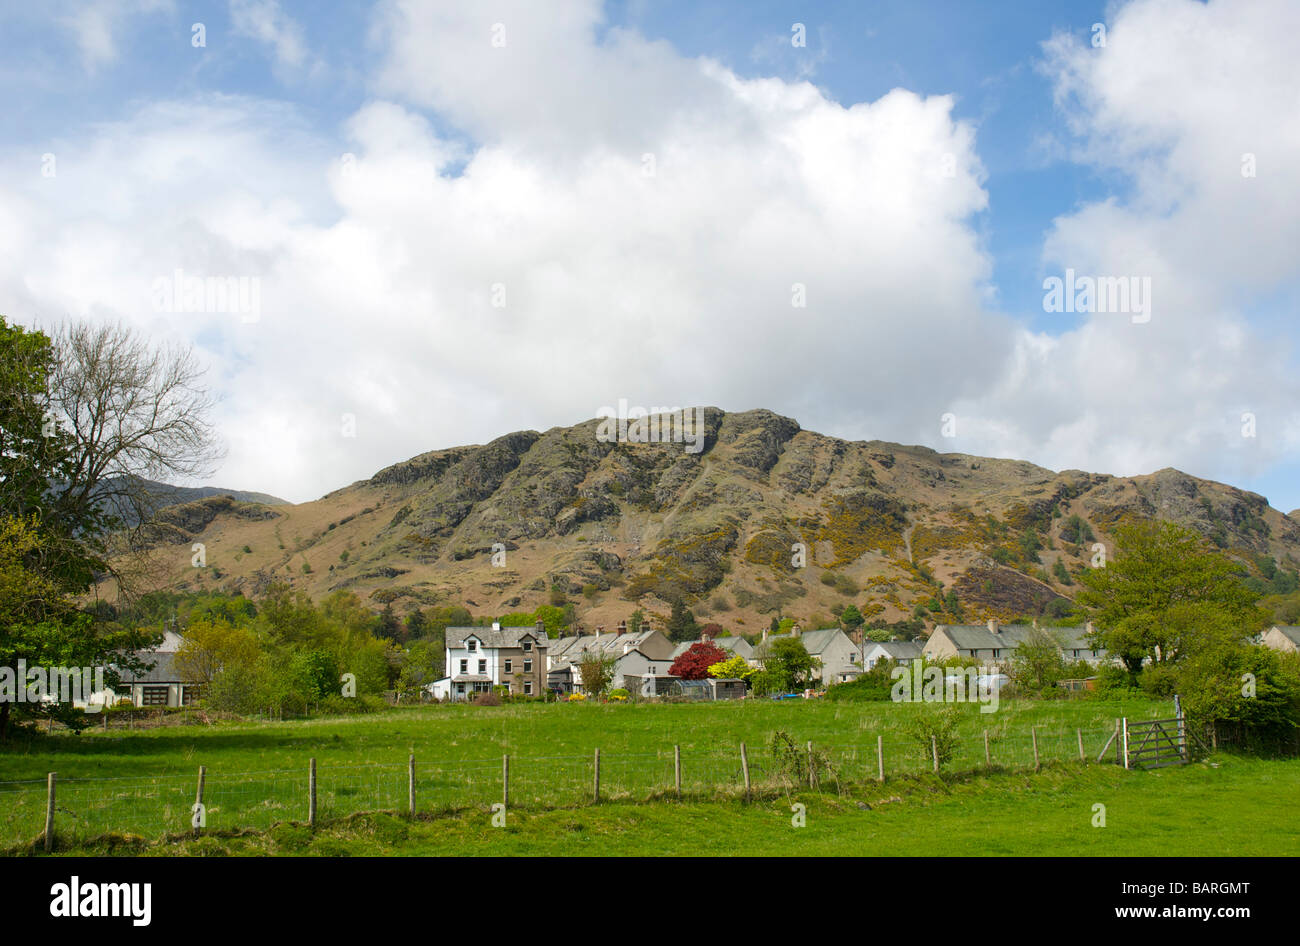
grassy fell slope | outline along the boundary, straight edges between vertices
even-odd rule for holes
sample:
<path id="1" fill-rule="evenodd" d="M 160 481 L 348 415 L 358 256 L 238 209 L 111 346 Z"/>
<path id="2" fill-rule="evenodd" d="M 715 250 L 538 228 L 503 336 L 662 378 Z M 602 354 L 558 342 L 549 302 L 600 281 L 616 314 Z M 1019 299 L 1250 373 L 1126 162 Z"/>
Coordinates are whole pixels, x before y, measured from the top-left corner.
<path id="1" fill-rule="evenodd" d="M 1025 462 L 968 456 L 875 441 L 852 443 L 801 429 L 795 421 L 765 410 L 728 413 L 708 408 L 704 449 L 692 455 L 680 444 L 605 443 L 596 439 L 597 420 L 547 431 L 510 433 L 489 443 L 424 453 L 307 504 L 263 506 L 211 498 L 169 509 L 154 552 L 159 584 L 174 588 L 238 589 L 256 595 L 272 581 L 285 581 L 316 596 L 347 587 L 377 606 L 391 601 L 399 612 L 434 603 L 463 603 L 479 613 L 533 610 L 557 584 L 575 602 L 583 625 L 613 625 L 636 607 L 663 618 L 672 595 L 683 594 L 700 620 L 713 620 L 741 633 L 759 630 L 779 611 L 803 619 L 851 602 L 889 620 L 904 616 L 939 592 L 956 589 L 967 621 L 1042 611 L 1051 600 L 1074 592 L 1055 567 L 1059 561 L 1068 575 L 1087 567 L 1093 540 L 1109 544 L 1112 529 L 1129 518 L 1165 518 L 1185 524 L 1247 562 L 1264 553 L 1292 566 L 1300 561 L 1300 522 L 1271 508 L 1261 496 L 1168 469 L 1133 479 L 1075 471 L 1053 472 Z M 1074 515 L 1087 522 L 1094 540 L 1063 539 L 1061 530 Z M 791 546 L 800 541 L 808 547 L 806 568 L 791 567 Z M 192 543 L 205 543 L 207 568 L 192 567 Z M 492 565 L 493 545 L 506 549 L 504 568 Z M 1041 548 L 1025 550 L 1024 536 L 1036 531 Z"/>

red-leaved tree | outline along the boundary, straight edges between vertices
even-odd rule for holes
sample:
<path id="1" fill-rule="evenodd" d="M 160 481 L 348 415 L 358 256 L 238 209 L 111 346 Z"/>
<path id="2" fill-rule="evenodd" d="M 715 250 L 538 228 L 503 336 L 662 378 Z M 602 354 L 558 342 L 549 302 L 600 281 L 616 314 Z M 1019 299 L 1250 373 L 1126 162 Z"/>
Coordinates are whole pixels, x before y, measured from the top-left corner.
<path id="1" fill-rule="evenodd" d="M 708 677 L 708 668 L 728 658 L 728 654 L 725 650 L 709 641 L 702 641 L 694 644 L 676 659 L 670 667 L 669 674 L 683 679 L 692 680 L 704 679 Z"/>

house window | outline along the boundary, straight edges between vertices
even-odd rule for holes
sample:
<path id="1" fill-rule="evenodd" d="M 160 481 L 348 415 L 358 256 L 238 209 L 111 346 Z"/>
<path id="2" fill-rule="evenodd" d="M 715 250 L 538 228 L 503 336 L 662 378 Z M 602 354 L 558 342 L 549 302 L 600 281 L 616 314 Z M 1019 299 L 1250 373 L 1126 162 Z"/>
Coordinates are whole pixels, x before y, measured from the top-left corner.
<path id="1" fill-rule="evenodd" d="M 463 695 L 465 692 L 465 684 L 462 682 L 456 684 L 456 690 L 457 694 Z"/>
<path id="2" fill-rule="evenodd" d="M 504 664 L 504 672 L 508 674 L 512 672 L 512 659 L 505 659 Z"/>
<path id="3" fill-rule="evenodd" d="M 524 684 L 524 691 L 525 695 L 531 695 L 533 692 L 533 685 L 531 681 L 526 681 Z"/>
<path id="4" fill-rule="evenodd" d="M 532 648 L 532 641 L 526 639 L 523 643 L 522 648 L 524 652 L 531 652 Z"/>
<path id="5" fill-rule="evenodd" d="M 182 687 L 182 699 L 181 701 L 183 706 L 190 706 L 198 704 L 201 696 L 201 688 L 196 685 L 186 685 Z"/>
<path id="6" fill-rule="evenodd" d="M 165 685 L 160 686 L 143 686 L 142 693 L 141 705 L 148 706 L 166 706 L 168 702 L 168 695 L 169 687 Z"/>
<path id="7" fill-rule="evenodd" d="M 463 674 L 468 672 L 468 659 L 460 659 L 460 672 Z"/>
<path id="8" fill-rule="evenodd" d="M 467 650 L 471 653 L 475 653 L 477 650 L 477 640 L 471 639 L 466 642 Z"/>
<path id="9" fill-rule="evenodd" d="M 480 659 L 478 662 L 478 670 L 479 674 L 486 674 L 487 670 L 487 661 L 484 659 Z"/>
<path id="10" fill-rule="evenodd" d="M 524 672 L 529 674 L 532 670 L 532 664 L 533 662 L 531 658 L 524 658 Z"/>

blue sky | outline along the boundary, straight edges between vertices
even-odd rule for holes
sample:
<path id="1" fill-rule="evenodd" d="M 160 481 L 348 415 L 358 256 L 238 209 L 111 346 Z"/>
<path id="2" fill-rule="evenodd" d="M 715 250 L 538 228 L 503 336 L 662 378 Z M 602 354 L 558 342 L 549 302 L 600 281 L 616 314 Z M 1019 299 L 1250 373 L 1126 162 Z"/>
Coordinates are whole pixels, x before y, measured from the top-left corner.
<path id="1" fill-rule="evenodd" d="M 71 1 L 0 12 L 0 153 L 12 184 L 0 227 L 33 212 L 54 249 L 0 274 L 0 310 L 12 318 L 115 317 L 196 346 L 213 362 L 232 451 L 221 482 L 305 499 L 413 453 L 531 426 L 576 422 L 618 398 L 774 408 L 828 434 L 900 440 L 1130 475 L 1170 465 L 1264 493 L 1284 511 L 1300 505 L 1300 421 L 1294 411 L 1294 334 L 1300 279 L 1277 246 L 1295 235 L 1295 193 L 1293 115 L 1269 110 L 1295 101 L 1296 67 L 1265 68 L 1295 15 L 1285 5 L 1155 0 L 1113 4 L 1058 2 L 705 3 L 573 0 L 546 18 L 522 5 L 330 5 L 254 0 L 192 4 L 162 0 Z M 593 372 L 584 358 L 638 344 L 636 332 L 587 345 L 582 338 L 626 300 L 625 327 L 673 308 L 684 314 L 662 334 L 687 331 L 703 314 L 733 334 L 756 300 L 739 301 L 746 269 L 705 241 L 731 205 L 701 206 L 713 173 L 746 219 L 755 271 L 818 271 L 809 293 L 835 303 L 812 316 L 823 338 L 783 343 L 788 318 L 774 303 L 746 340 L 762 371 L 738 358 L 703 370 L 704 357 L 649 341 L 636 371 Z M 702 156 L 643 233 L 631 222 L 604 259 L 586 257 L 599 213 L 556 230 L 557 209 L 594 186 L 574 168 L 639 157 L 638 116 L 662 155 Z M 488 246 L 534 308 L 514 309 L 505 339 L 483 334 L 481 316 L 455 303 L 484 293 L 458 281 L 484 252 L 451 268 L 445 235 L 417 233 L 390 192 L 418 160 L 440 163 L 428 225 L 498 234 Z M 215 261 L 263 279 L 276 310 L 254 330 L 219 320 L 146 318 L 130 311 L 133 287 L 182 265 L 192 273 Z M 1094 316 L 1045 313 L 1042 280 L 1077 261 L 1080 271 L 1155 273 L 1162 299 L 1178 300 L 1146 338 Z M 881 127 L 927 154 L 937 147 L 959 154 L 961 190 L 935 204 L 923 174 L 875 190 L 860 168 L 906 176 Z M 544 350 L 561 376 L 595 376 L 542 398 L 510 387 L 458 401 L 466 377 L 522 376 Z M 361 301 L 384 316 L 337 311 L 295 280 L 355 264 L 355 281 L 378 280 Z M 290 364 L 334 357 L 324 341 L 315 355 L 287 348 L 313 326 L 356 357 L 327 387 Z M 816 193 L 785 243 L 764 228 L 790 210 L 766 206 L 775 179 Z M 1256 148 L 1265 169 L 1244 202 L 1232 196 L 1238 155 Z M 879 255 L 843 283 L 829 262 L 859 238 Z M 369 172 L 362 192 L 346 192 L 330 165 L 356 153 Z M 1199 90 L 1209 48 L 1239 107 Z M 481 38 L 498 18 L 510 30 L 512 59 L 503 70 Z M 130 248 L 110 264 L 74 232 L 102 230 Z M 366 444 L 337 443 L 326 417 L 358 414 Z M 531 183 L 514 208 L 474 211 L 523 178 Z M 393 333 L 403 358 L 367 346 L 366 321 Z M 46 152 L 59 155 L 58 184 L 22 176 Z M 430 321 L 408 316 L 425 299 L 423 254 L 433 249 Z M 746 138 L 734 155 L 703 125 L 714 121 Z M 955 441 L 940 437 L 938 416 L 951 410 L 965 422 Z M 734 181 L 742 145 L 755 155 L 755 181 Z M 660 242 L 697 247 L 690 275 Z M 166 173 L 122 166 L 132 153 L 155 154 Z M 782 161 L 817 163 L 819 180 L 793 176 Z M 776 107 L 744 82 L 778 80 Z M 1257 415 L 1258 437 L 1236 436 L 1246 412 Z M 481 354 L 443 360 L 454 338 Z M 1089 44 L 1093 23 L 1111 31 L 1107 49 Z M 918 299 L 890 275 L 916 267 L 911 277 Z M 192 23 L 205 24 L 206 47 L 192 47 Z M 794 23 L 806 27 L 806 48 L 790 45 Z M 826 250 L 801 258 L 803 246 L 822 237 Z M 615 127 L 585 115 L 630 115 Z M 284 431 L 316 430 L 284 447 Z M 765 389 L 753 376 L 790 378 Z M 784 114 L 803 137 L 791 143 Z"/>

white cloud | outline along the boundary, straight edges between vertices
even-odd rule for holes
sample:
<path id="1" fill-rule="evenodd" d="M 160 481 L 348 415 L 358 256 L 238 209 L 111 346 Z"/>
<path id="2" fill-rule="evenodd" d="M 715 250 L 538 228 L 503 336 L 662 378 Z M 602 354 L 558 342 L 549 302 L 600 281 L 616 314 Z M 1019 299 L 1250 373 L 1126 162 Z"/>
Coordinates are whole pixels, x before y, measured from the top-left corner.
<path id="1" fill-rule="evenodd" d="M 987 205 L 973 129 L 952 119 L 952 98 L 899 91 L 845 108 L 806 82 L 739 78 L 720 65 L 603 25 L 596 0 L 563 4 L 385 3 L 374 36 L 385 52 L 374 93 L 331 142 L 307 132 L 287 107 L 219 97 L 147 106 L 125 122 L 76 131 L 59 144 L 59 177 L 40 179 L 26 151 L 6 155 L 0 171 L 0 313 L 48 318 L 66 314 L 125 318 L 160 336 L 192 339 L 212 362 L 230 454 L 218 482 L 306 500 L 423 450 L 486 439 L 514 429 L 572 423 L 625 396 L 631 403 L 771 407 L 831 434 L 928 442 L 939 448 L 1022 456 L 1045 464 L 1138 473 L 1170 462 L 1194 469 L 1223 452 L 1223 432 L 1234 415 L 1286 411 L 1296 395 L 1279 346 L 1251 327 L 1249 308 L 1277 286 L 1294 285 L 1296 154 L 1294 75 L 1276 68 L 1291 13 L 1262 4 L 1233 12 L 1186 3 L 1141 3 L 1116 14 L 1105 51 L 1054 39 L 1046 63 L 1076 119 L 1082 156 L 1133 172 L 1134 193 L 1058 219 L 1045 246 L 1047 270 L 1151 275 L 1156 304 L 1150 324 L 1100 316 L 1056 337 L 1033 333 L 988 310 L 990 262 L 972 221 Z M 192 274 L 257 276 L 262 282 L 262 318 L 153 312 L 149 284 L 178 267 Z M 1201 90 L 1200 71 L 1233 87 L 1195 107 L 1150 105 L 1150 97 Z M 1260 154 L 1260 177 L 1242 182 L 1236 160 L 1244 149 Z M 960 440 L 941 440 L 939 416 L 958 412 Z M 1208 24 L 1230 38 L 1216 48 L 1200 39 Z M 341 436 L 341 415 L 356 415 L 357 438 Z M 806 286 L 807 308 L 791 307 L 792 284 Z M 506 307 L 492 306 L 493 285 L 505 286 Z M 1260 454 L 1297 449 L 1280 438 Z M 507 45 L 491 44 L 499 22 Z"/>
<path id="2" fill-rule="evenodd" d="M 62 9 L 58 16 L 58 21 L 62 27 L 71 33 L 81 52 L 83 67 L 92 73 L 101 66 L 114 62 L 118 57 L 118 33 L 133 17 L 174 9 L 171 0 L 86 0 L 79 2 L 60 3 Z"/>
<path id="3" fill-rule="evenodd" d="M 1044 246 L 1044 272 L 1150 276 L 1153 314 L 1146 325 L 1120 315 L 1095 315 L 1056 338 L 1025 333 L 1017 344 L 1017 371 L 1000 389 L 961 405 L 976 418 L 1015 420 L 980 442 L 1001 454 L 1031 456 L 1052 464 L 1132 474 L 1171 464 L 1237 480 L 1300 451 L 1300 427 L 1294 407 L 1299 390 L 1289 348 L 1290 333 L 1279 336 L 1277 322 L 1290 329 L 1295 313 L 1279 312 L 1276 294 L 1300 283 L 1300 78 L 1289 39 L 1300 29 L 1300 7 L 1283 0 L 1245 3 L 1138 0 L 1113 13 L 1105 48 L 1093 48 L 1087 38 L 1058 35 L 1045 44 L 1045 69 L 1077 136 L 1075 157 L 1131 181 L 1131 193 L 1081 207 L 1055 221 Z M 1248 409 L 1260 415 L 1260 435 L 1254 442 L 1241 437 L 1241 414 Z M 1258 177 L 1242 177 L 1243 156 L 1256 155 Z"/>
<path id="4" fill-rule="evenodd" d="M 273 50 L 278 65 L 290 67 L 300 67 L 307 56 L 302 26 L 282 10 L 278 0 L 230 0 L 229 4 L 232 26 L 236 34 L 249 37 L 267 45 Z"/>

